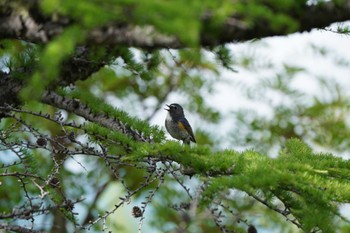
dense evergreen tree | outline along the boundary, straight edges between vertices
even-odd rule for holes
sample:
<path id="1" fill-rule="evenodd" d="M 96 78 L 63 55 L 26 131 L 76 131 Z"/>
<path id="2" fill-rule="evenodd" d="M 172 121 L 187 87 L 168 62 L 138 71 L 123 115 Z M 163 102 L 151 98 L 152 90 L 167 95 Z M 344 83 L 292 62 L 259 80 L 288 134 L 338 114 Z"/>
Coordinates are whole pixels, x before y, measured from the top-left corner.
<path id="1" fill-rule="evenodd" d="M 277 73 L 273 82 L 260 84 L 258 88 L 277 90 L 294 101 L 292 107 L 281 103 L 274 107 L 273 119 L 263 119 L 253 112 L 239 111 L 232 115 L 238 123 L 233 130 L 240 133 L 225 137 L 225 144 L 231 144 L 230 149 L 221 149 L 218 137 L 204 128 L 194 129 L 198 144 L 191 147 L 166 139 L 164 129 L 149 123 L 173 93 L 178 94 L 185 101 L 185 108 L 195 112 L 197 117 L 207 124 L 216 125 L 222 120 L 221 113 L 206 102 L 205 96 L 210 95 L 223 70 L 235 73 L 237 67 L 246 65 L 255 58 L 240 61 L 233 59 L 228 43 L 242 43 L 267 37 L 309 31 L 315 28 L 323 29 L 336 22 L 350 20 L 350 0 L 321 1 L 291 0 L 218 1 L 208 0 L 179 1 L 57 0 L 1 0 L 0 5 L 0 228 L 11 232 L 97 232 L 104 231 L 121 232 L 157 230 L 161 232 L 257 232 L 258 228 L 288 232 L 350 232 L 349 221 L 339 211 L 340 206 L 350 202 L 349 161 L 326 152 L 345 152 L 350 142 L 348 120 L 349 106 L 346 91 L 334 82 L 319 80 L 333 96 L 327 101 L 316 99 L 310 104 L 303 103 L 304 94 L 288 85 L 294 75 L 305 70 L 286 65 L 282 73 Z M 269 153 L 276 145 L 280 148 L 277 158 L 271 158 Z M 239 144 L 255 148 L 238 152 L 235 147 Z M 345 25 L 337 27 L 337 33 L 349 34 Z M 314 151 L 317 144 L 326 147 L 323 154 Z M 136 226 L 129 229 L 125 221 Z M 128 215 L 122 214 L 122 209 L 128 209 Z"/>

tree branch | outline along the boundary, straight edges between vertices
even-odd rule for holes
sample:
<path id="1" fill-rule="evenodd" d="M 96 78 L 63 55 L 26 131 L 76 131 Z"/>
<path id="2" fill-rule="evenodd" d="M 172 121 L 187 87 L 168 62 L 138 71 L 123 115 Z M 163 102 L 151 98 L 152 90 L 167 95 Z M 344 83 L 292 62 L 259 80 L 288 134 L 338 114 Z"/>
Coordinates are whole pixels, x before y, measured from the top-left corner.
<path id="1" fill-rule="evenodd" d="M 21 233 L 44 233 L 44 231 L 30 229 L 16 225 L 13 225 L 0 223 L 0 229 L 4 229 L 4 230 L 16 232 Z"/>
<path id="2" fill-rule="evenodd" d="M 289 12 L 282 12 L 295 20 L 299 24 L 299 28 L 293 31 L 289 31 L 284 28 L 274 29 L 273 26 L 263 21 L 255 22 L 254 27 L 248 27 L 241 24 L 239 22 L 235 17 L 232 17 L 225 22 L 222 27 L 220 37 L 211 39 L 202 37 L 202 43 L 206 45 L 211 45 L 215 43 L 213 39 L 217 40 L 216 44 L 222 44 L 234 41 L 244 41 L 261 38 L 274 36 L 285 35 L 296 32 L 301 32 L 310 31 L 315 28 L 323 28 L 335 23 L 350 20 L 350 0 L 344 0 L 343 6 L 336 6 L 332 1 L 319 3 L 318 5 L 305 6 L 303 10 L 296 13 L 294 9 Z M 211 35 L 206 33 L 205 35 Z"/>
<path id="3" fill-rule="evenodd" d="M 17 96 L 22 87 L 22 83 L 18 80 L 11 78 L 11 75 L 0 71 L 0 106 L 11 105 L 18 105 L 20 102 Z"/>
<path id="4" fill-rule="evenodd" d="M 297 12 L 293 9 L 282 13 L 291 17 L 299 24 L 299 28 L 292 31 L 282 28 L 277 29 L 265 22 L 256 22 L 251 26 L 244 24 L 240 16 L 234 15 L 226 20 L 222 25 L 216 28 L 218 33 L 213 33 L 212 28 L 205 26 L 210 24 L 214 17 L 209 14 L 202 17 L 202 30 L 200 33 L 200 44 L 203 46 L 212 46 L 237 41 L 245 41 L 257 38 L 261 38 L 278 35 L 284 35 L 295 32 L 309 31 L 314 28 L 323 28 L 333 23 L 350 20 L 350 0 L 345 0 L 342 6 L 336 6 L 332 1 L 321 3 L 314 5 L 305 5 L 304 9 Z M 62 33 L 65 28 L 72 24 L 72 19 L 61 17 L 52 21 L 52 17 L 44 17 L 38 6 L 33 3 L 28 10 L 28 14 L 21 13 L 24 11 L 17 11 L 10 9 L 0 11 L 0 39 L 10 38 L 11 39 L 19 39 L 36 43 L 47 43 L 54 37 Z M 147 48 L 181 48 L 186 46 L 176 37 L 163 34 L 150 25 L 143 26 L 133 25 L 121 25 L 117 21 L 111 24 L 91 30 L 88 34 L 87 40 L 87 44 L 119 45 L 123 45 Z"/>
<path id="5" fill-rule="evenodd" d="M 60 96 L 54 92 L 50 91 L 46 91 L 43 95 L 41 99 L 42 102 L 56 107 L 62 109 L 66 110 L 84 118 L 89 121 L 97 123 L 105 127 L 118 131 L 131 137 L 136 141 L 147 142 L 153 141 L 149 138 L 145 137 L 135 130 L 131 129 L 118 119 L 111 118 L 106 115 L 101 115 L 96 114 L 86 105 L 79 102 L 79 101 Z M 12 105 L 16 106 L 20 104 L 19 100 L 17 96 L 22 87 L 22 83 L 15 79 L 11 78 L 10 74 L 0 73 L 0 106 Z M 0 111 L 0 118 L 1 116 L 1 109 Z"/>
<path id="6" fill-rule="evenodd" d="M 106 115 L 95 114 L 87 105 L 83 104 L 76 100 L 63 97 L 53 92 L 48 91 L 44 94 L 42 98 L 42 102 L 56 107 L 62 109 L 63 109 L 85 118 L 85 119 L 99 124 L 104 127 L 118 131 L 131 137 L 137 141 L 147 142 L 151 142 L 151 139 L 143 136 L 141 134 L 127 126 L 118 119 L 113 119 Z"/>
<path id="7" fill-rule="evenodd" d="M 85 80 L 98 70 L 105 65 L 110 55 L 106 53 L 104 57 L 97 61 L 92 61 L 89 57 L 89 48 L 81 46 L 77 48 L 74 55 L 69 59 L 63 62 L 61 69 L 60 76 L 56 79 L 54 83 L 50 84 L 50 88 L 54 88 L 54 86 L 68 86 L 74 83 L 79 80 Z M 19 69 L 14 72 L 7 73 L 0 71 L 0 106 L 4 106 L 9 105 L 16 106 L 20 104 L 20 101 L 18 95 L 22 88 L 24 87 L 25 83 L 19 79 L 13 77 L 13 73 L 22 74 L 30 77 L 33 67 L 29 67 L 28 70 L 23 68 Z"/>

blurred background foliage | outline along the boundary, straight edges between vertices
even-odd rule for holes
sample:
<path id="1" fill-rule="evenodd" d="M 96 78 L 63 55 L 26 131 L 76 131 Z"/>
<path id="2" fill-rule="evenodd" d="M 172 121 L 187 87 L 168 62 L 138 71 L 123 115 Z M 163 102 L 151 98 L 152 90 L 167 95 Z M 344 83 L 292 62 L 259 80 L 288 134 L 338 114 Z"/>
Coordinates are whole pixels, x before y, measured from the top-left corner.
<path id="1" fill-rule="evenodd" d="M 294 31 L 300 26 L 296 20 L 284 13 L 292 9 L 296 12 L 303 10 L 306 0 L 270 1 L 235 1 L 234 5 L 231 0 L 213 1 L 141 1 L 129 0 L 117 1 L 47 0 L 39 1 L 11 1 L 1 1 L 1 5 L 27 13 L 28 5 L 33 4 L 48 17 L 66 16 L 72 19 L 73 24 L 46 44 L 38 44 L 17 40 L 0 40 L 0 69 L 27 83 L 20 95 L 26 102 L 26 108 L 36 112 L 43 112 L 55 116 L 57 109 L 37 102 L 43 91 L 60 80 L 66 63 L 85 41 L 87 30 L 113 22 L 122 25 L 127 24 L 141 26 L 152 25 L 160 32 L 178 37 L 188 48 L 178 49 L 146 49 L 121 46 L 88 45 L 90 65 L 104 63 L 90 78 L 76 82 L 74 87 L 70 86 L 61 88 L 62 92 L 84 91 L 147 122 L 157 123 L 157 115 L 165 119 L 164 106 L 175 99 L 185 108 L 193 123 L 198 144 L 207 145 L 218 150 L 229 145 L 229 148 L 251 148 L 262 153 L 275 156 L 289 138 L 299 138 L 313 146 L 341 154 L 347 152 L 350 141 L 348 88 L 331 77 L 314 77 L 321 93 L 316 95 L 300 90 L 292 83 L 300 74 L 309 75 L 307 68 L 285 64 L 279 68 L 258 54 L 233 54 L 230 44 L 204 48 L 199 45 L 202 27 L 212 28 L 213 35 L 223 33 L 218 26 L 232 14 L 237 14 L 245 25 L 265 23 L 276 29 L 283 29 L 287 33 Z M 136 167 L 124 166 L 115 167 L 121 176 L 117 178 L 106 169 L 104 161 L 81 155 L 64 158 L 58 154 L 52 159 L 42 149 L 32 149 L 30 155 L 22 157 L 31 172 L 59 177 L 64 192 L 74 200 L 86 196 L 85 202 L 77 204 L 76 208 L 81 214 L 76 218 L 83 226 L 106 211 L 106 204 L 117 198 L 124 185 L 131 190 L 137 189 L 148 171 Z M 191 188 L 192 196 L 201 191 L 199 185 L 206 180 L 184 177 L 177 178 L 169 176 L 153 201 L 146 218 L 145 228 L 147 232 L 189 232 L 221 232 L 214 221 L 208 221 L 210 214 L 205 210 L 196 212 L 191 205 L 188 212 L 176 210 L 177 206 L 190 201 L 184 197 L 178 178 Z M 277 213 L 258 203 L 240 191 L 231 189 L 224 194 L 223 203 L 235 212 L 224 220 L 229 226 L 231 221 L 234 232 L 246 232 L 248 222 L 263 230 L 279 232 L 297 232 L 296 228 Z M 265 117 L 255 108 L 228 109 L 229 114 L 223 114 L 220 109 L 208 100 L 219 92 L 218 84 L 230 85 L 246 98 L 268 108 L 270 113 Z M 25 203 L 25 195 L 16 178 L 1 179 L 0 195 L 2 200 L 0 210 L 10 212 L 14 207 Z M 65 146 L 71 146 L 61 128 L 49 121 L 37 121 L 31 114 L 18 113 L 18 117 L 47 135 L 60 139 Z M 131 217 L 129 206 L 108 220 L 108 230 L 115 232 L 136 232 L 139 223 Z M 16 140 L 35 141 L 23 131 L 18 131 L 17 140 L 13 133 L 16 129 L 11 119 L 2 119 L 0 125 L 3 135 L 9 134 Z M 44 230 L 54 232 L 65 232 L 52 226 L 58 214 L 52 211 L 50 215 L 37 218 Z M 235 80 L 242 70 L 250 70 L 257 79 L 254 85 L 247 85 L 243 80 Z M 155 183 L 133 197 L 132 203 L 141 203 L 147 192 L 158 187 Z M 0 161 L 5 164 L 15 161 L 15 156 L 2 147 Z M 210 24 L 202 25 L 199 20 L 207 13 L 214 17 Z M 83 122 L 81 118 L 68 112 L 63 112 L 65 119 Z M 39 191 L 34 184 L 27 184 L 28 193 L 39 196 Z M 339 57 L 337 65 L 349 69 L 349 59 Z M 326 48 L 312 47 L 322 56 L 330 56 Z M 64 221 L 68 232 L 76 230 L 71 223 Z M 230 73 L 233 79 L 228 82 L 222 76 L 223 72 Z M 92 231 L 101 232 L 103 225 L 92 225 Z M 54 164 L 64 162 L 60 171 L 54 171 Z M 226 128 L 227 136 L 216 132 L 218 128 Z M 261 70 L 270 70 L 272 74 L 261 77 Z M 338 31 L 348 33 L 345 27 L 338 27 Z M 245 42 L 253 45 L 260 41 Z M 91 139 L 80 136 L 82 141 Z M 120 219 L 121 214 L 130 218 Z"/>
<path id="2" fill-rule="evenodd" d="M 348 70 L 349 59 L 342 54 L 337 54 L 337 51 L 326 51 L 330 48 L 315 47 L 312 43 L 307 50 L 312 50 L 314 59 L 322 59 L 330 66 L 329 71 L 334 67 L 340 70 L 326 74 L 320 74 L 309 69 L 313 69 L 311 65 L 292 65 L 274 62 L 261 61 L 261 55 L 254 58 L 250 54 L 242 55 L 236 62 L 242 65 L 244 70 L 263 73 L 257 75 L 257 81 L 252 84 L 242 81 L 233 81 L 251 102 L 260 104 L 265 109 L 255 108 L 250 106 L 232 111 L 235 130 L 232 129 L 231 140 L 233 144 L 245 147 L 249 144 L 255 149 L 264 153 L 273 154 L 290 138 L 299 138 L 313 146 L 313 148 L 347 155 L 349 127 L 349 96 L 347 92 L 348 82 L 342 77 L 342 70 Z M 262 44 L 256 46 L 258 52 Z"/>

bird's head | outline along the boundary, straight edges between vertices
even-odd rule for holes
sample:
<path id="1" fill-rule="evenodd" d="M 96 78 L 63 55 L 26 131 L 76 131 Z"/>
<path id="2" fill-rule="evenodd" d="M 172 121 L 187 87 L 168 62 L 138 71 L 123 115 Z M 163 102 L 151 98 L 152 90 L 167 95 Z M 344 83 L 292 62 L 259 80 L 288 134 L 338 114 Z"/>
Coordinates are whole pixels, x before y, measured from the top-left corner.
<path id="1" fill-rule="evenodd" d="M 169 108 L 167 109 L 166 107 L 165 111 L 166 109 L 169 113 L 171 117 L 176 118 L 182 117 L 184 116 L 184 112 L 182 107 L 181 106 L 181 105 L 174 103 L 173 104 L 167 105 L 165 105 Z"/>

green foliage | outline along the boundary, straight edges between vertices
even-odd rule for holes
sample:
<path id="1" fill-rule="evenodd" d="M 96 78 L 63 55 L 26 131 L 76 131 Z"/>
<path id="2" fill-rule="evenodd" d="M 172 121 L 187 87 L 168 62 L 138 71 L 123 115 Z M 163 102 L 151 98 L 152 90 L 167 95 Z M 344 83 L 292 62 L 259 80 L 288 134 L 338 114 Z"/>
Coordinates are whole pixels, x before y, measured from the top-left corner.
<path id="1" fill-rule="evenodd" d="M 25 80 L 28 77 L 23 77 L 23 70 L 29 72 L 38 65 L 37 63 L 39 48 L 31 44 L 18 41 L 2 40 L 1 45 L 5 49 L 1 50 L 0 48 L 0 55 L 2 58 L 0 61 L 0 66 L 2 69 L 7 68 L 12 73 L 14 78 Z"/>
<path id="2" fill-rule="evenodd" d="M 350 30 L 349 26 L 345 25 L 338 25 L 336 31 L 341 34 L 344 34 L 349 35 L 350 31 Z"/>
<path id="3" fill-rule="evenodd" d="M 271 107 L 272 117 L 263 117 L 256 112 L 248 109 L 239 110 L 229 116 L 236 120 L 237 128 L 232 129 L 232 148 L 239 144 L 253 149 L 239 152 L 233 149 L 220 150 L 222 140 L 207 128 L 206 124 L 219 124 L 223 118 L 218 110 L 208 105 L 210 94 L 221 91 L 214 89 L 223 70 L 231 72 L 240 67 L 260 71 L 259 63 L 254 60 L 255 55 L 243 57 L 239 54 L 232 54 L 229 45 L 201 48 L 202 39 L 213 39 L 225 33 L 224 25 L 230 23 L 248 30 L 258 25 L 263 25 L 279 34 L 293 32 L 299 28 L 297 21 L 308 1 L 303 0 L 223 1 L 204 0 L 188 1 L 117 0 L 97 1 L 44 0 L 39 2 L 37 11 L 43 11 L 52 24 L 62 24 L 62 33 L 41 45 L 17 40 L 0 40 L 0 68 L 10 72 L 10 77 L 25 83 L 20 95 L 25 105 L 15 106 L 11 111 L 0 109 L 0 154 L 14 158 L 9 162 L 0 155 L 0 196 L 9 201 L 0 203 L 0 209 L 7 213 L 35 206 L 36 202 L 48 210 L 34 214 L 49 213 L 53 219 L 58 218 L 57 209 L 78 232 L 82 228 L 106 231 L 105 221 L 117 228 L 121 226 L 109 215 L 121 206 L 141 202 L 146 220 L 163 232 L 185 231 L 192 232 L 222 232 L 221 223 L 234 232 L 246 232 L 247 226 L 258 223 L 269 230 L 278 228 L 282 232 L 293 231 L 292 224 L 307 232 L 325 232 L 348 231 L 348 221 L 338 212 L 341 204 L 350 203 L 349 162 L 330 153 L 314 153 L 315 146 L 342 152 L 347 151 L 350 144 L 348 117 L 349 113 L 348 97 L 340 84 L 319 78 L 318 83 L 330 94 L 328 99 L 323 96 L 311 96 L 293 87 L 290 83 L 306 69 L 286 64 L 270 79 L 265 79 L 247 92 L 247 96 Z M 119 29 L 155 29 L 157 33 L 178 39 L 186 48 L 175 50 L 167 48 L 154 50 L 151 45 L 146 49 L 86 42 L 92 30 L 98 28 L 108 30 L 109 25 Z M 165 139 L 164 130 L 149 123 L 164 105 L 177 97 L 189 115 L 202 120 L 195 131 L 198 145 L 189 146 Z M 58 108 L 40 103 L 40 98 L 45 90 L 52 90 L 67 98 L 73 99 L 90 110 L 89 115 L 102 117 L 101 121 L 83 119 L 74 111 L 57 114 Z M 124 132 L 109 128 L 102 122 L 110 119 L 143 136 L 151 139 L 150 143 L 136 141 Z M 97 205 L 108 193 L 103 189 L 117 182 L 122 194 L 108 196 L 108 210 Z M 37 16 L 37 12 L 30 12 L 25 9 L 34 2 L 11 1 L 11 5 L 18 5 L 23 15 Z M 274 103 L 267 94 L 270 90 L 279 94 L 290 101 Z M 332 51 L 314 46 L 314 50 L 321 56 L 328 56 Z M 86 219 L 76 218 L 73 213 L 82 209 L 88 213 Z M 281 148 L 276 159 L 268 156 L 275 148 Z M 338 26 L 337 32 L 349 33 L 348 26 Z M 83 195 L 89 197 L 77 208 L 72 210 Z M 16 215 L 18 224 L 31 218 Z M 77 82 L 69 82 L 70 72 L 74 72 Z M 84 77 L 85 67 L 91 68 L 90 77 Z M 263 65 L 275 68 L 264 56 Z M 68 87 L 56 87 L 62 83 L 74 83 Z M 226 21 L 232 15 L 237 16 L 237 21 Z M 49 232 L 50 224 L 46 224 L 42 229 Z M 349 62 L 338 60 L 345 68 Z M 224 213 L 225 217 L 215 215 L 215 211 Z M 149 34 L 147 39 L 153 40 L 155 35 Z M 55 177 L 61 184 L 51 182 Z M 140 229 L 144 219 L 139 220 Z M 212 33 L 203 36 L 204 31 Z M 149 211 L 147 205 L 155 208 Z M 46 142 L 38 143 L 39 138 Z M 309 146 L 301 141 L 310 142 Z"/>
<path id="4" fill-rule="evenodd" d="M 339 215 L 336 203 L 350 202 L 349 189 L 347 179 L 350 175 L 348 171 L 350 163 L 340 158 L 335 158 L 331 155 L 314 154 L 310 147 L 295 139 L 287 142 L 285 147 L 277 159 L 272 159 L 253 151 L 248 151 L 241 153 L 228 150 L 216 153 L 206 148 L 186 148 L 170 143 L 155 145 L 151 148 L 143 147 L 130 156 L 126 156 L 123 160 L 128 161 L 152 156 L 170 159 L 186 166 L 190 166 L 198 174 L 231 174 L 210 179 L 209 186 L 204 190 L 201 204 L 206 207 L 214 200 L 222 200 L 222 198 L 229 200 L 229 196 L 220 194 L 230 189 L 236 189 L 241 190 L 254 197 L 257 195 L 274 205 L 273 198 L 278 198 L 291 212 L 298 220 L 305 231 L 315 230 L 317 228 L 330 233 L 335 227 L 335 220 Z M 339 179 L 335 177 L 342 177 L 345 179 Z"/>
<path id="5" fill-rule="evenodd" d="M 278 1 L 272 1 L 268 2 L 273 6 L 269 8 L 269 4 L 263 4 L 258 1 L 249 1 L 249 3 L 245 3 L 237 4 L 237 10 L 246 20 L 246 22 L 252 25 L 263 22 L 267 23 L 267 27 L 271 27 L 273 30 L 285 32 L 291 32 L 296 30 L 299 26 L 297 22 L 291 17 L 285 14 L 283 14 L 283 10 L 290 10 L 290 8 L 298 7 L 296 3 L 292 4 L 291 1 L 284 1 L 284 4 L 282 4 Z M 274 11 L 274 8 L 281 8 L 280 11 Z M 306 1 L 300 1 L 304 3 Z"/>
<path id="6" fill-rule="evenodd" d="M 264 78 L 259 81 L 259 88 L 254 87 L 250 89 L 246 88 L 244 92 L 251 99 L 269 107 L 272 112 L 272 116 L 261 116 L 254 110 L 244 108 L 232 114 L 237 121 L 236 125 L 244 125 L 248 130 L 240 128 L 242 134 L 231 134 L 233 143 L 240 145 L 252 145 L 259 151 L 266 153 L 270 150 L 272 144 L 281 146 L 289 139 L 295 137 L 319 146 L 329 148 L 341 152 L 347 150 L 349 143 L 349 126 L 347 122 L 347 116 L 349 112 L 349 105 L 346 92 L 343 87 L 336 81 L 330 81 L 326 78 L 317 78 L 318 87 L 322 90 L 323 94 L 318 96 L 312 95 L 290 85 L 305 70 L 301 67 L 297 67 L 284 65 L 281 71 L 276 74 L 272 77 Z M 282 99 L 287 101 L 278 101 L 277 97 Z M 274 93 L 271 97 L 266 93 Z M 268 144 L 268 148 L 264 146 Z"/>
<path id="7" fill-rule="evenodd" d="M 130 117 L 127 113 L 111 106 L 111 105 L 107 104 L 101 100 L 90 94 L 90 92 L 83 89 L 77 89 L 74 91 L 66 93 L 66 97 L 67 96 L 78 99 L 82 102 L 81 103 L 86 105 L 96 114 L 104 115 L 110 118 L 118 119 L 126 125 L 126 126 L 143 133 L 147 137 L 153 136 L 151 137 L 155 142 L 159 142 L 164 140 L 164 133 L 158 128 L 160 127 L 154 126 L 150 127 L 148 123 L 134 117 Z M 126 138 L 126 136 L 119 133 L 121 135 L 118 137 L 122 137 Z M 122 138 L 119 139 L 125 142 Z"/>
<path id="8" fill-rule="evenodd" d="M 222 66 L 228 69 L 228 70 L 236 72 L 232 67 L 233 59 L 230 53 L 231 53 L 229 49 L 225 46 L 218 46 L 215 50 L 215 54 L 218 61 L 222 63 Z"/>
<path id="9" fill-rule="evenodd" d="M 121 24 L 128 22 L 135 25 L 152 25 L 159 31 L 171 35 L 176 35 L 184 43 L 192 46 L 198 44 L 201 27 L 201 16 L 209 9 L 217 16 L 216 21 L 221 22 L 234 11 L 230 1 L 222 1 L 218 3 L 211 1 L 178 1 L 174 2 L 170 1 L 156 1 L 146 0 L 141 2 L 133 0 L 120 1 L 110 0 L 101 2 L 97 1 L 68 1 L 46 0 L 41 2 L 42 9 L 48 14 L 53 12 L 57 12 L 63 15 L 68 15 L 81 22 L 84 27 L 90 28 L 102 25 L 109 21 L 113 20 Z M 183 26 L 186 25 L 187 31 L 183 34 Z"/>
<path id="10" fill-rule="evenodd" d="M 60 74 L 60 67 L 63 60 L 73 53 L 76 45 L 78 43 L 83 39 L 83 34 L 81 30 L 77 26 L 73 26 L 68 29 L 57 38 L 53 41 L 45 48 L 40 56 L 41 58 L 39 64 L 38 70 L 34 72 L 30 81 L 28 79 L 28 86 L 21 91 L 21 96 L 23 100 L 34 100 L 38 99 L 41 95 L 44 89 L 55 80 L 57 79 Z"/>
<path id="11" fill-rule="evenodd" d="M 54 12 L 70 16 L 79 21 L 80 21 L 82 26 L 89 28 L 99 26 L 111 20 L 119 20 L 123 19 L 122 8 L 120 0 L 118 5 L 114 0 L 99 2 L 101 1 L 74 1 L 74 2 L 67 0 L 43 0 L 40 4 L 44 12 L 50 14 Z"/>
<path id="12" fill-rule="evenodd" d="M 106 128 L 100 126 L 92 123 L 84 126 L 84 130 L 89 134 L 93 135 L 97 135 L 99 137 L 95 138 L 94 136 L 91 137 L 92 141 L 96 141 L 97 143 L 102 141 L 101 139 L 105 140 L 108 139 L 118 142 L 122 146 L 128 145 L 126 146 L 136 147 L 136 143 L 130 138 L 119 132 L 116 132 Z M 112 145 L 109 145 L 111 146 L 106 148 L 108 148 L 110 153 L 119 155 L 120 154 L 124 154 L 125 152 L 123 148 L 124 147 L 119 147 L 118 148 L 116 144 Z"/>
<path id="13" fill-rule="evenodd" d="M 339 215 L 335 203 L 344 202 L 348 202 L 350 198 L 348 182 L 344 180 L 334 180 L 329 172 L 339 169 L 339 175 L 342 174 L 342 166 L 349 167 L 350 163 L 339 158 L 339 163 L 335 162 L 333 157 L 329 155 L 328 156 L 313 154 L 308 146 L 297 140 L 291 140 L 286 144 L 286 148 L 278 158 L 273 160 L 253 152 L 244 152 L 239 158 L 231 157 L 233 169 L 232 176 L 226 176 L 213 179 L 210 183 L 209 187 L 204 191 L 203 206 L 207 205 L 218 195 L 229 188 L 233 188 L 241 190 L 253 196 L 257 193 L 269 198 L 276 197 L 282 201 L 286 208 L 290 209 L 292 214 L 302 223 L 302 228 L 307 232 L 313 230 L 315 226 L 326 232 L 332 232 L 335 228 L 333 219 Z M 331 164 L 319 159 L 319 157 L 333 158 Z M 229 161 L 219 161 L 222 163 Z"/>
<path id="14" fill-rule="evenodd" d="M 171 35 L 178 35 L 181 40 L 185 43 L 189 45 L 194 45 L 198 42 L 199 38 L 200 24 L 200 17 L 203 12 L 203 4 L 199 1 L 188 1 L 182 0 L 174 2 L 170 1 L 143 1 L 141 2 L 137 1 L 134 2 L 135 6 L 134 13 L 138 17 L 135 17 L 135 23 L 138 24 L 145 25 L 149 24 L 154 26 L 161 31 Z M 187 33 L 183 33 L 183 25 L 187 25 L 188 29 Z"/>

